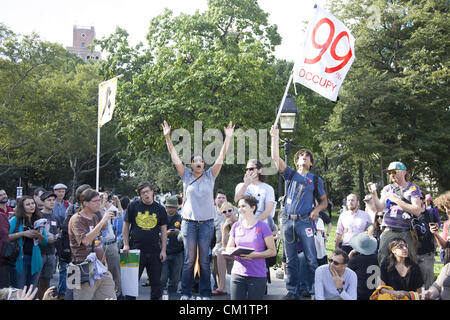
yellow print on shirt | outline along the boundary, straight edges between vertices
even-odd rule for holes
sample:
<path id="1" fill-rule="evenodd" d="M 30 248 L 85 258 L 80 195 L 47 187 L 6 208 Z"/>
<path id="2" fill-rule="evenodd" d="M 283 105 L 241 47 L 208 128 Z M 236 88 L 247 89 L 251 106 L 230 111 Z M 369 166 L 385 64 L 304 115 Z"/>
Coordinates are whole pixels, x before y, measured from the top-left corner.
<path id="1" fill-rule="evenodd" d="M 152 229 L 156 226 L 157 222 L 157 215 L 154 213 L 150 215 L 149 211 L 145 211 L 144 215 L 143 213 L 139 211 L 136 217 L 136 222 L 137 226 L 144 230 L 148 230 Z"/>

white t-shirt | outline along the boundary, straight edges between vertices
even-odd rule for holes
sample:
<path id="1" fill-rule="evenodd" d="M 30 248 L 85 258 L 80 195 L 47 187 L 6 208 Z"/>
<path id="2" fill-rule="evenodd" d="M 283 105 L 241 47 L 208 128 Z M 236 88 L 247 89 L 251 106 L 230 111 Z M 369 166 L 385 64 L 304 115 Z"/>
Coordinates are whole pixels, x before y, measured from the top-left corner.
<path id="1" fill-rule="evenodd" d="M 325 239 L 323 238 L 323 234 L 325 230 L 325 226 L 323 221 L 320 217 L 315 220 L 316 231 L 317 230 L 316 234 L 314 236 L 316 251 L 318 260 L 319 259 L 321 259 L 327 255 L 325 243 Z"/>
<path id="2" fill-rule="evenodd" d="M 258 202 L 257 207 L 255 214 L 255 217 L 257 217 L 263 213 L 266 207 L 266 203 L 274 203 L 270 216 L 272 218 L 274 218 L 276 205 L 274 189 L 269 185 L 263 182 L 257 184 L 250 184 L 247 188 L 244 194 L 255 197 Z M 235 195 L 238 193 L 244 184 L 245 183 L 239 183 L 235 189 Z M 269 224 L 268 218 L 263 221 Z"/>
<path id="3" fill-rule="evenodd" d="M 336 233 L 343 236 L 342 240 L 342 244 L 348 246 L 350 245 L 350 239 L 355 236 L 365 231 L 368 226 L 372 224 L 371 218 L 367 212 L 360 210 L 359 209 L 354 216 L 351 210 L 347 210 L 340 215 L 338 221 Z"/>

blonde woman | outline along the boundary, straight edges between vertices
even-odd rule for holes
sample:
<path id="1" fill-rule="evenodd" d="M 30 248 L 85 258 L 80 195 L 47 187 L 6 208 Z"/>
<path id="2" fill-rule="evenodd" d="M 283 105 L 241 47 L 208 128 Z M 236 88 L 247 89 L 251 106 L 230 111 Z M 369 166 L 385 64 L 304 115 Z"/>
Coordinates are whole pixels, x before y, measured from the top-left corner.
<path id="1" fill-rule="evenodd" d="M 226 219 L 221 225 L 221 229 L 222 239 L 221 247 L 217 251 L 217 280 L 218 288 L 212 291 L 213 296 L 223 295 L 227 295 L 226 280 L 227 264 L 231 261 L 229 257 L 225 257 L 222 253 L 226 250 L 226 246 L 229 238 L 229 234 L 232 226 L 238 219 L 235 213 L 235 209 L 233 205 L 229 202 L 225 202 L 219 209 L 220 214 Z"/>

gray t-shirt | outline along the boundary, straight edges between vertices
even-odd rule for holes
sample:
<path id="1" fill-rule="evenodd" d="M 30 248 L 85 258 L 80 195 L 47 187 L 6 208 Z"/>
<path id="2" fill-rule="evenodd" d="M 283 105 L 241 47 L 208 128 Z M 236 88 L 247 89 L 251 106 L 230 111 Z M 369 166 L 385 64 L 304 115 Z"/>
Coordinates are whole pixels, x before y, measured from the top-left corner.
<path id="1" fill-rule="evenodd" d="M 212 172 L 212 168 L 210 168 L 204 172 L 202 177 L 197 180 L 194 177 L 192 171 L 185 166 L 183 175 L 181 179 L 183 183 L 183 187 L 185 202 L 181 211 L 181 216 L 185 219 L 200 221 L 203 221 L 216 218 L 215 217 L 214 193 L 213 193 L 215 178 Z"/>

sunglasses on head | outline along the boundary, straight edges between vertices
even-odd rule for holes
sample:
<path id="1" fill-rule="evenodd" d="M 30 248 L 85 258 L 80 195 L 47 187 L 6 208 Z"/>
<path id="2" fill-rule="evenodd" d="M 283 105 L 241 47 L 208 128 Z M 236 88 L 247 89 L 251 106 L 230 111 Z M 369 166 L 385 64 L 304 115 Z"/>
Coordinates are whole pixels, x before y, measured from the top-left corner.
<path id="1" fill-rule="evenodd" d="M 252 171 L 256 169 L 257 168 L 246 168 L 245 171 L 247 172 L 248 171 Z"/>
<path id="2" fill-rule="evenodd" d="M 222 214 L 230 213 L 233 212 L 233 209 L 230 208 L 230 209 L 222 211 Z"/>
<path id="3" fill-rule="evenodd" d="M 341 264 L 342 264 L 344 263 L 336 262 L 338 261 L 331 259 L 333 258 L 329 258 L 328 260 L 330 264 L 331 263 L 337 266 Z"/>

